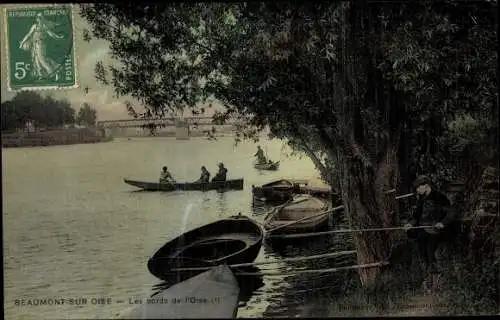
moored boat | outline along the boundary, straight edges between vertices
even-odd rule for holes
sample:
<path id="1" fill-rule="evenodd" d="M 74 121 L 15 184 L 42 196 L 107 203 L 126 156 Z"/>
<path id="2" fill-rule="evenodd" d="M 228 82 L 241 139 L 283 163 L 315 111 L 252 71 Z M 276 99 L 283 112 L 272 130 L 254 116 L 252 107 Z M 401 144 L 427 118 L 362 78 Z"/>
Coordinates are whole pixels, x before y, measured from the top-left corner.
<path id="1" fill-rule="evenodd" d="M 230 268 L 224 265 L 220 265 L 186 280 L 158 293 L 152 297 L 142 301 L 141 305 L 133 309 L 121 317 L 123 319 L 177 319 L 194 318 L 198 319 L 207 318 L 236 318 L 238 305 L 238 298 L 240 291 L 238 283 Z"/>
<path id="2" fill-rule="evenodd" d="M 205 183 L 199 182 L 171 183 L 148 182 L 126 179 L 123 181 L 128 184 L 142 189 L 146 191 L 173 191 L 177 190 L 196 191 L 219 190 L 243 190 L 244 179 L 235 179 L 223 181 L 209 182 Z"/>
<path id="3" fill-rule="evenodd" d="M 328 227 L 329 218 L 332 214 L 328 211 L 330 207 L 329 203 L 323 199 L 304 194 L 296 196 L 292 201 L 281 206 L 276 207 L 265 217 L 264 225 L 266 230 L 269 235 L 313 232 L 321 230 Z"/>
<path id="4" fill-rule="evenodd" d="M 239 215 L 219 220 L 192 230 L 168 242 L 155 253 L 148 261 L 148 268 L 151 273 L 158 278 L 170 282 L 173 278 L 182 279 L 198 274 L 205 270 L 176 270 L 185 268 L 202 267 L 212 267 L 221 264 L 236 264 L 253 262 L 261 249 L 264 233 L 263 228 L 255 221 L 245 216 Z"/>
<path id="5" fill-rule="evenodd" d="M 271 162 L 262 164 L 254 163 L 254 168 L 260 170 L 264 170 L 275 171 L 279 169 L 280 160 L 275 162 Z"/>
<path id="6" fill-rule="evenodd" d="M 260 186 L 256 186 L 252 185 L 252 192 L 254 201 L 259 201 L 271 203 L 283 203 L 289 200 L 291 200 L 294 194 L 302 193 L 302 186 L 307 185 L 309 181 L 305 180 L 285 179 L 280 179 Z"/>

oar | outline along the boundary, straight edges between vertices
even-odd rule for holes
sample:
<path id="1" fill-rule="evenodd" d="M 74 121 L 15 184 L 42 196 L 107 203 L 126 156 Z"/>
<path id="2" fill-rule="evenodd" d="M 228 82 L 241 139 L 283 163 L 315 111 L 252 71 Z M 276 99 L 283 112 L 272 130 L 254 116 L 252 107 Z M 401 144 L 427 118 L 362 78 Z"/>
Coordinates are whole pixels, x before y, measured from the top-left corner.
<path id="1" fill-rule="evenodd" d="M 329 210 L 321 212 L 321 213 L 311 216 L 308 216 L 291 222 L 277 227 L 266 231 L 269 232 L 269 233 L 274 231 L 300 222 L 303 221 L 321 216 L 329 213 L 343 209 L 343 206 L 339 206 Z"/>

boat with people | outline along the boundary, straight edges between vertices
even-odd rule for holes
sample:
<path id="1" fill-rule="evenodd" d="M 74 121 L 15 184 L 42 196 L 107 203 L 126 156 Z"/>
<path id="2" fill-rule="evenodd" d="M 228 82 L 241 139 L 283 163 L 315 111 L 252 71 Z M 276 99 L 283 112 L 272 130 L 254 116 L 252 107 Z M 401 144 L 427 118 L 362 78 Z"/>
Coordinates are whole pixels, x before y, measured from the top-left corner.
<path id="1" fill-rule="evenodd" d="M 275 162 L 271 160 L 264 154 L 264 150 L 259 146 L 257 146 L 257 151 L 254 155 L 255 158 L 256 156 L 256 160 L 253 165 L 255 169 L 262 170 L 269 170 L 273 171 L 278 170 L 280 161 Z"/>
<path id="2" fill-rule="evenodd" d="M 224 181 L 197 182 L 183 182 L 185 183 L 177 182 L 173 183 L 167 182 L 152 182 L 133 180 L 124 178 L 124 182 L 135 187 L 142 189 L 145 191 L 173 191 L 177 190 L 194 191 L 222 190 L 243 190 L 244 180 L 243 178 L 237 179 L 232 179 Z"/>
<path id="3" fill-rule="evenodd" d="M 213 222 L 187 232 L 168 242 L 159 249 L 148 261 L 148 271 L 161 280 L 169 281 L 173 277 L 178 279 L 193 276 L 205 270 L 199 270 L 221 264 L 231 264 L 250 263 L 255 260 L 260 251 L 264 236 L 264 230 L 256 221 L 240 214 Z M 201 267 L 195 270 L 182 270 L 188 268 L 196 268 Z"/>
<path id="4" fill-rule="evenodd" d="M 280 204 L 292 199 L 293 195 L 296 194 L 302 193 L 302 188 L 308 184 L 308 180 L 288 179 L 280 179 L 260 186 L 252 185 L 252 190 L 253 200 L 256 201 L 270 203 Z"/>
<path id="5" fill-rule="evenodd" d="M 240 290 L 236 277 L 228 266 L 222 264 L 214 267 L 206 271 L 159 292 L 153 296 L 143 301 L 137 306 L 123 314 L 120 319 L 180 319 L 193 318 L 197 319 L 208 318 L 236 318 L 238 306 Z"/>
<path id="6" fill-rule="evenodd" d="M 255 169 L 262 170 L 275 171 L 279 169 L 280 161 L 276 161 L 274 162 L 271 160 L 270 160 L 266 163 L 254 163 L 253 165 Z"/>
<path id="7" fill-rule="evenodd" d="M 331 206 L 327 200 L 306 194 L 294 196 L 293 200 L 288 202 L 283 205 L 275 207 L 268 213 L 264 220 L 264 226 L 267 235 L 302 233 L 314 232 L 322 230 L 328 227 L 331 214 L 329 210 Z"/>

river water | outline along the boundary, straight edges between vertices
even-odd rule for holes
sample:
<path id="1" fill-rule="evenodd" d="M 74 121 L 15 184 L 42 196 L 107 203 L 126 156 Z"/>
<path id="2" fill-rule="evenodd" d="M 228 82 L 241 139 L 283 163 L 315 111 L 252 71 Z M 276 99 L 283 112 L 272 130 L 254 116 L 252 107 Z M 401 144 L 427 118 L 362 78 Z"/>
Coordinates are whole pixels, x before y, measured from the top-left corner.
<path id="1" fill-rule="evenodd" d="M 2 149 L 3 182 L 4 279 L 5 319 L 111 318 L 132 307 L 128 303 L 129 299 L 142 299 L 152 294 L 152 286 L 161 282 L 148 272 L 146 265 L 149 257 L 166 242 L 185 231 L 239 212 L 252 216 L 256 209 L 252 207 L 251 184 L 259 185 L 280 177 L 315 178 L 318 174 L 309 158 L 289 157 L 282 141 L 260 141 L 270 157 L 283 161 L 278 172 L 259 172 L 252 168 L 252 157 L 257 145 L 248 142 L 235 146 L 231 136 L 213 141 L 205 139 L 177 140 L 170 138 L 145 138 L 119 139 L 107 143 L 31 148 Z M 263 276 L 252 281 L 245 298 L 240 303 L 238 317 L 291 317 L 312 315 L 311 302 L 326 291 L 341 293 L 348 273 Z M 220 160 L 224 162 L 229 171 L 228 178 L 245 177 L 244 191 L 214 192 L 135 192 L 134 188 L 122 182 L 124 177 L 156 182 L 162 166 L 166 164 L 178 182 L 198 179 L 200 166 L 205 165 L 213 175 Z M 346 257 L 290 263 L 279 261 L 284 256 L 299 256 L 351 249 L 349 238 L 337 236 L 305 241 L 305 245 L 278 252 L 264 244 L 257 261 L 275 261 L 259 269 L 268 272 L 289 272 L 306 268 L 313 269 L 352 264 L 353 258 Z M 65 299 L 64 305 L 27 305 L 28 301 L 51 299 Z"/>

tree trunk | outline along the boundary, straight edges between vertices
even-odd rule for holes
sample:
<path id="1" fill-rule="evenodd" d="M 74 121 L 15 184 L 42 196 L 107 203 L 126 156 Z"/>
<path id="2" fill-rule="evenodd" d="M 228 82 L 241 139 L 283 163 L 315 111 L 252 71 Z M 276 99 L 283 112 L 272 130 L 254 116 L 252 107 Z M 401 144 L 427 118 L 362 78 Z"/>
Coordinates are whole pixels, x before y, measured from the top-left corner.
<path id="1" fill-rule="evenodd" d="M 397 144 L 390 144 L 386 150 L 384 158 L 373 167 L 366 167 L 360 160 L 344 158 L 342 162 L 343 166 L 341 171 L 342 183 L 342 198 L 351 228 L 361 229 L 387 227 L 392 226 L 393 216 L 392 210 L 388 210 L 392 204 L 385 202 L 389 198 L 384 191 L 397 188 L 398 166 L 396 149 Z M 363 232 L 354 234 L 353 238 L 357 249 L 357 264 L 365 264 L 385 261 L 390 254 L 394 232 L 375 231 L 377 232 Z M 363 287 L 369 288 L 374 286 L 380 270 L 379 268 L 371 268 L 358 270 Z"/>

